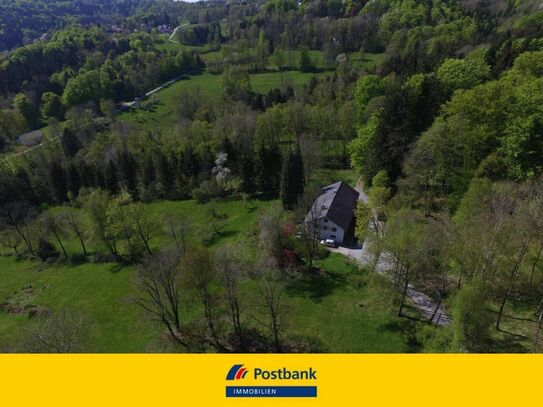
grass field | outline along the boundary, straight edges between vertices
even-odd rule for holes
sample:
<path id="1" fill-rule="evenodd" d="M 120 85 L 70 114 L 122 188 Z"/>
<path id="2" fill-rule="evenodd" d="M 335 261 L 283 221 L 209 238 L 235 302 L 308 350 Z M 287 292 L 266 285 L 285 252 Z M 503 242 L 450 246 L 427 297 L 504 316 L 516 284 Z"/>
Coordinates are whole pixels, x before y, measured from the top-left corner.
<path id="1" fill-rule="evenodd" d="M 176 123 L 176 115 L 174 110 L 175 98 L 182 90 L 186 90 L 199 88 L 203 96 L 213 99 L 220 98 L 222 94 L 221 81 L 221 75 L 214 75 L 206 72 L 198 75 L 189 76 L 156 93 L 157 102 L 150 110 L 134 109 L 120 115 L 120 119 L 140 126 L 147 129 L 165 129 L 172 128 Z M 326 75 L 326 72 L 312 73 L 302 73 L 298 71 L 286 71 L 284 72 L 269 72 L 253 74 L 250 75 L 252 90 L 258 93 L 264 94 L 274 88 L 280 88 L 284 85 L 291 85 L 295 90 L 300 88 L 309 81 L 312 76 L 319 76 Z"/>
<path id="2" fill-rule="evenodd" d="M 57 311 L 65 307 L 79 311 L 89 323 L 89 336 L 86 350 L 94 352 L 140 352 L 162 350 L 160 337 L 164 331 L 158 324 L 147 319 L 141 310 L 131 302 L 136 292 L 134 283 L 135 267 L 110 263 L 73 265 L 59 264 L 44 265 L 37 261 L 19 260 L 5 253 L 0 259 L 0 304 L 6 302 L 22 308 L 30 304 L 50 310 Z M 315 275 L 301 275 L 288 281 L 285 302 L 288 309 L 288 336 L 307 339 L 321 352 L 403 352 L 409 350 L 408 339 L 402 321 L 396 318 L 393 313 L 375 304 L 375 296 L 366 284 L 369 274 L 348 263 L 341 255 L 333 254 L 316 264 L 322 271 Z M 250 252 L 256 247 L 255 223 L 259 212 L 274 201 L 243 201 L 232 199 L 214 203 L 198 204 L 194 201 L 173 202 L 169 201 L 153 203 L 146 206 L 149 214 L 158 218 L 169 213 L 186 217 L 192 224 L 192 240 L 198 242 L 208 228 L 209 220 L 208 210 L 212 204 L 218 212 L 226 215 L 221 236 L 211 244 L 211 249 L 228 242 L 242 242 L 245 251 Z M 0 312 L 0 349 L 8 347 L 24 335 L 25 329 L 33 323 L 26 315 Z M 251 310 L 260 300 L 254 282 L 249 279 L 242 288 L 246 309 Z M 152 242 L 152 248 L 157 249 L 170 243 L 165 233 L 161 232 Z M 68 253 L 73 254 L 81 252 L 77 241 L 71 236 L 66 243 Z M 201 312 L 192 301 L 184 301 L 185 314 L 197 315 Z M 101 248 L 89 242 L 90 251 L 95 252 Z M 255 325 L 251 316 L 247 318 L 248 324 Z M 328 179 L 332 174 L 323 174 L 319 176 Z"/>
<path id="3" fill-rule="evenodd" d="M 387 56 L 386 54 L 379 54 L 365 53 L 362 55 L 359 53 L 349 53 L 350 62 L 354 68 L 371 70 L 386 60 Z"/>

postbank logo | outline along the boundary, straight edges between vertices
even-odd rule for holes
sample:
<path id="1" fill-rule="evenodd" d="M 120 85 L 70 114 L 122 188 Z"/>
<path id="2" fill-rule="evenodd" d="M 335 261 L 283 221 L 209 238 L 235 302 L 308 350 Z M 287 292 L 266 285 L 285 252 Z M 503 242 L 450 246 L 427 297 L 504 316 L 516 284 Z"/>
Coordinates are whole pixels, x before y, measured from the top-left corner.
<path id="1" fill-rule="evenodd" d="M 233 386 L 228 384 L 226 387 L 226 397 L 317 397 L 317 385 L 307 385 L 308 382 L 312 384 L 317 380 L 317 371 L 311 367 L 300 370 L 294 370 L 284 367 L 269 369 L 258 367 L 248 369 L 242 364 L 234 364 L 228 371 L 226 375 L 226 381 L 237 381 L 247 379 L 252 379 L 251 381 L 254 385 Z M 282 385 L 275 385 L 280 382 Z"/>

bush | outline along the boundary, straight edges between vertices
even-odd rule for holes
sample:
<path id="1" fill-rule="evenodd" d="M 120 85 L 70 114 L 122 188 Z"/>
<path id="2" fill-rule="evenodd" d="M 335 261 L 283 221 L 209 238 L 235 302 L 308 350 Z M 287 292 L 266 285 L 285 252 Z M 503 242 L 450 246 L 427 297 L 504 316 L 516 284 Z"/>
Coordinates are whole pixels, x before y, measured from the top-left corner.
<path id="1" fill-rule="evenodd" d="M 456 295 L 453 301 L 452 308 L 452 322 L 454 345 L 460 349 L 477 352 L 488 350 L 485 346 L 490 338 L 490 329 L 492 322 L 491 316 L 486 309 L 487 303 L 487 295 L 482 285 L 483 284 L 476 283 L 469 285 L 465 285 Z"/>
<path id="2" fill-rule="evenodd" d="M 421 343 L 423 347 L 422 351 L 428 353 L 435 353 L 454 352 L 452 345 L 452 330 L 450 326 L 446 327 L 437 327 L 433 325 L 422 325 L 417 328 L 416 335 L 417 341 Z"/>
<path id="3" fill-rule="evenodd" d="M 87 258 L 84 254 L 80 253 L 76 254 L 73 254 L 69 256 L 69 259 L 70 263 L 75 265 L 82 264 L 87 262 Z"/>
<path id="4" fill-rule="evenodd" d="M 59 253 L 56 249 L 53 244 L 52 244 L 44 238 L 40 236 L 38 244 L 38 249 L 37 253 L 39 258 L 44 262 L 49 259 L 53 258 L 57 258 L 59 257 Z"/>
<path id="5" fill-rule="evenodd" d="M 209 201 L 222 195 L 222 191 L 218 184 L 213 180 L 212 180 L 202 182 L 200 186 L 192 191 L 192 197 L 199 203 L 205 203 Z"/>
<path id="6" fill-rule="evenodd" d="M 302 50 L 299 55 L 298 60 L 298 68 L 300 72 L 305 73 L 311 72 L 315 71 L 315 67 L 307 50 Z"/>

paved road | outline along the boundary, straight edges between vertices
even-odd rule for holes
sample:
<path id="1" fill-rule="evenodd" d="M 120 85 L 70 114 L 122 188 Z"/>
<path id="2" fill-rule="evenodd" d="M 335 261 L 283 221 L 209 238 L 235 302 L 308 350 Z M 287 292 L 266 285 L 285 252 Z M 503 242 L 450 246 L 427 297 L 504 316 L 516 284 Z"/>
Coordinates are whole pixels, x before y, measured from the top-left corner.
<path id="1" fill-rule="evenodd" d="M 428 320 L 433 316 L 438 304 L 429 296 L 415 289 L 413 285 L 409 284 L 407 291 L 407 295 L 413 306 L 419 310 Z M 343 247 L 339 247 L 335 249 L 331 248 L 330 250 L 344 255 L 354 260 L 360 264 L 365 266 L 373 264 L 373 256 L 366 245 L 351 248 Z M 392 267 L 392 263 L 387 257 L 387 252 L 380 255 L 374 270 L 382 275 L 389 276 L 389 271 Z M 450 318 L 446 311 L 440 306 L 433 320 L 434 325 L 445 326 L 450 324 Z M 368 203 L 368 197 L 359 184 L 355 189 L 359 192 L 359 200 Z"/>
<path id="2" fill-rule="evenodd" d="M 145 94 L 146 98 L 152 95 L 169 86 L 185 77 L 190 74 L 195 72 L 196 71 L 191 71 L 186 73 L 182 74 L 177 77 L 162 84 L 156 88 L 146 93 Z M 121 103 L 122 110 L 123 109 L 131 108 L 136 102 L 136 99 L 134 100 L 129 102 L 125 102 Z"/>

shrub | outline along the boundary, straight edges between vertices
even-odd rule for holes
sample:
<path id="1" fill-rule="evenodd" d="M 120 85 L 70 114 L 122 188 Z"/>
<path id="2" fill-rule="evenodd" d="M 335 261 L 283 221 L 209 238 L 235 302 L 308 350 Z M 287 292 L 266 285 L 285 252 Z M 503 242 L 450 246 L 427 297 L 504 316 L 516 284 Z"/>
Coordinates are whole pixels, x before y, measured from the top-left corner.
<path id="1" fill-rule="evenodd" d="M 222 195 L 222 191 L 218 184 L 213 180 L 209 180 L 201 183 L 199 187 L 194 189 L 192 192 L 192 197 L 199 203 L 204 203 L 209 201 Z"/>
<path id="2" fill-rule="evenodd" d="M 453 340 L 455 347 L 469 351 L 482 351 L 486 350 L 485 345 L 490 338 L 490 327 L 492 323 L 491 317 L 486 309 L 487 301 L 487 295 L 482 285 L 478 283 L 466 285 L 456 294 L 452 304 Z"/>
<path id="3" fill-rule="evenodd" d="M 38 244 L 38 249 L 37 253 L 39 258 L 43 261 L 45 261 L 52 258 L 57 258 L 59 257 L 59 253 L 56 249 L 53 244 L 52 244 L 44 238 L 40 236 Z"/>

